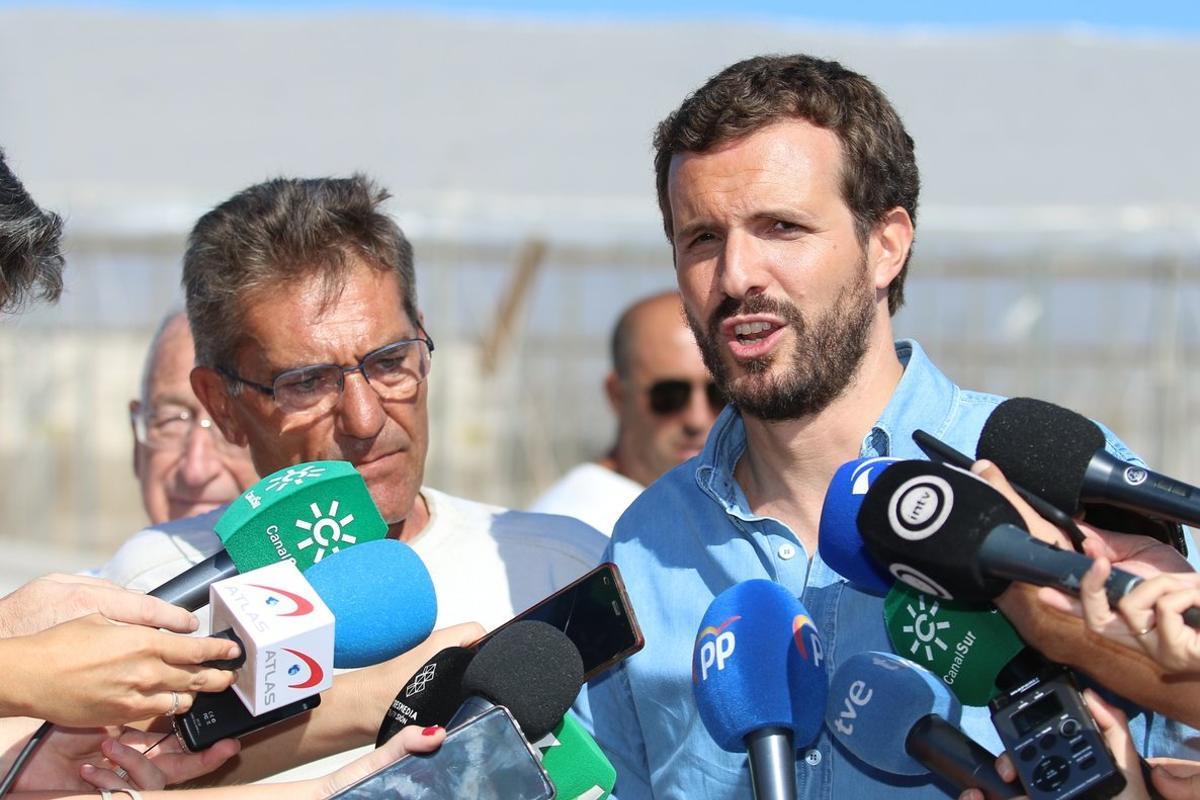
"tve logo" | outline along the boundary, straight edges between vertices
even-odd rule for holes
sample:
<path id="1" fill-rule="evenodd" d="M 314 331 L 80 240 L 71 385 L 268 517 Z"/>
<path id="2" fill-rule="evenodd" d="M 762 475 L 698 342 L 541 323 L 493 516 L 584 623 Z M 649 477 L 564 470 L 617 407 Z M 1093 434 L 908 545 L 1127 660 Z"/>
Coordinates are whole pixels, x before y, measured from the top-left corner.
<path id="1" fill-rule="evenodd" d="M 718 626 L 709 626 L 702 629 L 697 638 L 695 648 L 699 652 L 700 680 L 705 682 L 708 678 L 709 670 L 715 666 L 718 671 L 723 670 L 726 662 L 735 651 L 736 641 L 734 633 L 730 630 L 725 630 L 741 618 L 740 614 L 726 620 Z M 697 676 L 693 674 L 694 682 Z"/>
<path id="2" fill-rule="evenodd" d="M 842 700 L 842 707 L 838 712 L 838 716 L 833 720 L 833 724 L 837 731 L 847 736 L 854 735 L 854 725 L 858 718 L 859 711 L 869 704 L 873 698 L 874 692 L 863 679 L 858 679 L 851 682 Z M 873 666 L 889 671 L 900 669 L 901 665 L 886 659 L 872 656 L 871 661 Z"/>

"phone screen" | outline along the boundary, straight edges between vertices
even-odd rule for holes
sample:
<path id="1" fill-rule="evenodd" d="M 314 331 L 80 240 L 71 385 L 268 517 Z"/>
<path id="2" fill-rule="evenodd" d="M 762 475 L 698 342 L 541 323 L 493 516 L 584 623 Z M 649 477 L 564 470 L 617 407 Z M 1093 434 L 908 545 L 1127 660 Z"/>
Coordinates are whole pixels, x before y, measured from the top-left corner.
<path id="1" fill-rule="evenodd" d="M 373 800 L 377 798 L 393 798 L 397 800 L 459 800 L 464 797 L 482 800 L 549 800 L 555 796 L 553 785 L 506 709 L 497 706 L 449 732 L 441 747 L 432 753 L 407 755 L 368 777 L 332 796 L 329 800 Z"/>
<path id="2" fill-rule="evenodd" d="M 621 659 L 641 649 L 644 642 L 615 564 L 607 563 L 601 565 L 566 587 L 518 615 L 477 642 L 476 648 L 498 631 L 518 620 L 538 620 L 552 625 L 565 633 L 576 646 L 582 659 L 586 681 Z"/>

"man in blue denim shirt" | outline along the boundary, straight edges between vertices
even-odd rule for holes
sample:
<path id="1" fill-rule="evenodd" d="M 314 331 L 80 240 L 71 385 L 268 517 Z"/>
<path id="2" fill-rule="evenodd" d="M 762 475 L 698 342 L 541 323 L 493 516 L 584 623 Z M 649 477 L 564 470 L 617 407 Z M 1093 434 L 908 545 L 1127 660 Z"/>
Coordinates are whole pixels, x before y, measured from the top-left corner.
<path id="1" fill-rule="evenodd" d="M 645 636 L 645 649 L 588 689 L 596 737 L 618 770 L 617 794 L 624 800 L 640 798 L 745 798 L 751 792 L 745 755 L 719 750 L 699 720 L 692 697 L 691 657 L 696 627 L 712 599 L 735 582 L 768 577 L 798 594 L 822 635 L 827 670 L 863 650 L 889 650 L 881 599 L 853 589 L 819 558 L 816 534 L 825 490 L 836 468 L 851 458 L 882 455 L 921 458 L 910 433 L 920 427 L 966 453 L 974 452 L 981 426 L 1001 398 L 961 390 L 937 370 L 914 341 L 893 342 L 891 316 L 902 302 L 903 280 L 912 242 L 919 182 L 911 140 L 886 98 L 868 80 L 832 62 L 791 55 L 749 59 L 715 76 L 661 124 L 655 138 L 659 200 L 686 311 L 708 367 L 732 403 L 716 421 L 702 454 L 665 475 L 638 498 L 617 524 L 609 554 L 620 567 Z M 897 778 L 872 770 L 837 748 L 826 731 L 798 754 L 797 779 L 801 798 L 946 797 L 944 789 L 926 780 Z M 1095 652 L 1079 624 L 1036 613 L 1030 590 L 1017 587 L 1001 605 L 1029 641 L 1052 657 L 1085 659 Z M 1134 727 L 1135 740 L 1146 750 L 1160 754 L 1190 735 L 1190 730 L 1158 718 L 1151 726 L 1143 716 Z M 994 752 L 1000 745 L 984 708 L 965 710 L 965 731 Z M 1109 448 L 1126 461 L 1134 456 L 1110 435 Z"/>

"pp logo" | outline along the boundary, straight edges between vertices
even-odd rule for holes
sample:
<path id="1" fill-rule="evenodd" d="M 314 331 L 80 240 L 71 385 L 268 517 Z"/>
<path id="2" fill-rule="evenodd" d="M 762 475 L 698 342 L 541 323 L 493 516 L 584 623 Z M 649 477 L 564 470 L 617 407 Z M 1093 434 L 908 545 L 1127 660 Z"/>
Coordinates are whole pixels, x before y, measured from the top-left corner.
<path id="1" fill-rule="evenodd" d="M 735 650 L 736 642 L 733 631 L 724 630 L 742 617 L 734 616 L 718 626 L 710 626 L 701 630 L 697 638 L 697 651 L 699 658 L 700 680 L 707 680 L 711 668 L 716 667 L 717 671 L 723 670 L 726 661 L 731 657 Z"/>
<path id="2" fill-rule="evenodd" d="M 421 693 L 429 682 L 434 678 L 436 671 L 436 664 L 429 664 L 413 677 L 409 685 L 405 691 L 405 696 L 408 697 Z"/>
<path id="3" fill-rule="evenodd" d="M 822 644 L 815 625 L 807 615 L 797 615 L 794 619 L 792 625 L 794 642 L 797 650 L 805 660 L 811 661 L 814 666 L 821 666 L 823 659 L 823 651 Z M 806 630 L 809 636 L 805 636 Z"/>
<path id="4" fill-rule="evenodd" d="M 1145 482 L 1148 477 L 1148 471 L 1142 468 L 1134 466 L 1130 466 L 1125 469 L 1123 475 L 1125 482 L 1132 486 L 1136 486 Z"/>
<path id="5" fill-rule="evenodd" d="M 909 541 L 920 541 L 936 533 L 943 526 L 953 507 L 953 492 L 948 482 L 938 476 L 922 475 L 907 480 L 892 493 L 888 508 L 888 517 L 892 529 L 898 536 Z"/>

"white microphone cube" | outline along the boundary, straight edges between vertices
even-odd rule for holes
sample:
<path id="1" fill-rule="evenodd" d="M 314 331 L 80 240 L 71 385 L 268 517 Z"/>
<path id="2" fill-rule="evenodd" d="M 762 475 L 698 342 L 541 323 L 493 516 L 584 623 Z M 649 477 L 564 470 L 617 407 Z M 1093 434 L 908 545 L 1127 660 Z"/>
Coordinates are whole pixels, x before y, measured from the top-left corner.
<path id="1" fill-rule="evenodd" d="M 231 628 L 243 642 L 246 658 L 233 688 L 248 710 L 255 716 L 323 691 L 332 685 L 334 646 L 334 615 L 293 563 L 284 561 L 213 583 L 210 588 L 213 633 Z"/>

